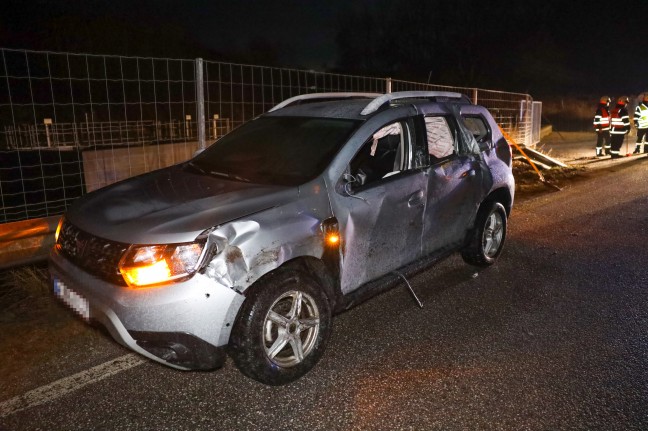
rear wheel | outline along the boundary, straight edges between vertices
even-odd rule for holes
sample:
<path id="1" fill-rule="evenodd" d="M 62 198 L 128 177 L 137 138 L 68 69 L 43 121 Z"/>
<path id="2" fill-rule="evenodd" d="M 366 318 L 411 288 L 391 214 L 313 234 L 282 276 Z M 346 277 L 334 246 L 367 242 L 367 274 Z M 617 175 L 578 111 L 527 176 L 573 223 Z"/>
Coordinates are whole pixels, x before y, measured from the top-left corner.
<path id="1" fill-rule="evenodd" d="M 295 380 L 309 371 L 322 356 L 331 328 L 331 310 L 327 297 L 314 279 L 307 274 L 300 271 L 280 269 L 255 286 L 251 287 L 232 332 L 230 347 L 230 354 L 237 366 L 245 375 L 263 383 L 271 385 L 281 385 Z"/>
<path id="2" fill-rule="evenodd" d="M 503 205 L 498 202 L 484 202 L 480 208 L 477 215 L 474 229 L 470 234 L 468 245 L 461 252 L 463 258 L 467 263 L 478 266 L 489 266 L 493 264 L 501 253 L 505 241 L 507 224 L 507 215 Z"/>

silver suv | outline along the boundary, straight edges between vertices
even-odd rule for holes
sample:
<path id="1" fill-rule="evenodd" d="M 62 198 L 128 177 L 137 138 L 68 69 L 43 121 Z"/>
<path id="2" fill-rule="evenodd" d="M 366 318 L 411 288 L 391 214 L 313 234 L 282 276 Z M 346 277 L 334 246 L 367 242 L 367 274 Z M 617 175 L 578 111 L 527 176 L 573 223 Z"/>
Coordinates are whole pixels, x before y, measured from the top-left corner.
<path id="1" fill-rule="evenodd" d="M 312 368 L 321 357 L 331 330 L 332 315 L 397 284 L 399 280 L 458 250 L 466 262 L 479 266 L 491 265 L 501 253 L 514 196 L 510 149 L 488 111 L 461 94 L 444 92 L 403 92 L 390 94 L 326 93 L 299 96 L 288 100 L 223 137 L 190 161 L 123 181 L 79 198 L 62 219 L 49 261 L 54 292 L 86 320 L 102 323 L 118 342 L 151 359 L 179 369 L 211 369 L 221 367 L 228 353 L 244 374 L 265 384 L 278 385 L 295 380 Z"/>

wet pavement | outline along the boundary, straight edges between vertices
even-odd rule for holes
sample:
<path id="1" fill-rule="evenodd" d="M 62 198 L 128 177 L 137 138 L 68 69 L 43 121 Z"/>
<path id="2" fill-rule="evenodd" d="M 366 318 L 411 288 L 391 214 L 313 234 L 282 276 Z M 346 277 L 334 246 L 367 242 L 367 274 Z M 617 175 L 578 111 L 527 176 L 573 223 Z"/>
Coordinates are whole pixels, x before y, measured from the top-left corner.
<path id="1" fill-rule="evenodd" d="M 574 166 L 586 166 L 589 168 L 604 167 L 612 163 L 628 161 L 628 157 L 642 157 L 646 155 L 633 155 L 635 144 L 636 136 L 627 136 L 621 148 L 621 153 L 624 157 L 612 160 L 610 156 L 596 157 L 596 152 L 595 147 L 597 138 L 595 132 L 554 132 L 537 144 L 536 149 L 548 155 Z M 648 143 L 646 147 L 648 150 Z"/>
<path id="2" fill-rule="evenodd" d="M 633 157 L 622 160 L 591 162 L 610 165 L 601 176 L 519 202 L 511 215 L 506 247 L 498 262 L 488 270 L 469 267 L 457 254 L 409 280 L 425 306 L 420 310 L 403 285 L 336 317 L 326 355 L 310 374 L 288 386 L 267 387 L 246 378 L 228 361 L 224 369 L 214 372 L 179 372 L 147 361 L 34 407 L 0 417 L 0 430 L 181 430 L 549 430 L 648 430 L 648 253 L 645 244 L 648 233 L 648 157 Z M 128 353 L 107 338 L 94 338 L 90 345 L 70 339 L 69 350 L 48 362 L 54 369 L 50 378 L 42 367 L 33 373 L 39 380 L 26 390 Z M 551 151 L 567 151 L 555 143 Z"/>

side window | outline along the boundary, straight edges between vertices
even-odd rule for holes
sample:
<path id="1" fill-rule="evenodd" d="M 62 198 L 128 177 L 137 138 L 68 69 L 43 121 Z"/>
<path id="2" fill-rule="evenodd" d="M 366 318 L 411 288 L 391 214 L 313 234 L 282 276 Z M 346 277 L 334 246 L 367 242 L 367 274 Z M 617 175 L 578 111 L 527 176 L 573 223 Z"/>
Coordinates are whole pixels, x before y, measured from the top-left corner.
<path id="1" fill-rule="evenodd" d="M 356 178 L 358 185 L 366 185 L 391 176 L 408 169 L 410 165 L 411 156 L 410 141 L 407 124 L 400 122 L 396 122 L 386 125 L 373 133 L 350 163 L 351 174 Z"/>
<path id="2" fill-rule="evenodd" d="M 490 130 L 484 118 L 480 116 L 462 116 L 463 120 L 466 127 L 471 132 L 478 144 L 486 143 L 490 140 Z"/>
<path id="3" fill-rule="evenodd" d="M 438 160 L 447 158 L 456 152 L 456 136 L 453 130 L 449 125 L 448 120 L 442 116 L 433 116 L 429 117 L 425 117 L 425 125 L 427 136 L 427 148 L 432 163 Z"/>

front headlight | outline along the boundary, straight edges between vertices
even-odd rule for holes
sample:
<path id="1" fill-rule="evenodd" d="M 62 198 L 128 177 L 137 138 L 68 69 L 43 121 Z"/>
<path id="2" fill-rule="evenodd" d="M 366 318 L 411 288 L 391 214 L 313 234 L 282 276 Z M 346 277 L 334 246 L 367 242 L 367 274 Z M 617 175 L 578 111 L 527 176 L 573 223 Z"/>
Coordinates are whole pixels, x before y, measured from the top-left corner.
<path id="1" fill-rule="evenodd" d="M 161 245 L 132 245 L 121 260 L 119 264 L 119 269 L 124 279 L 129 286 L 135 288 L 152 286 L 191 276 L 198 270 L 205 244 L 205 240 L 189 243 Z"/>

